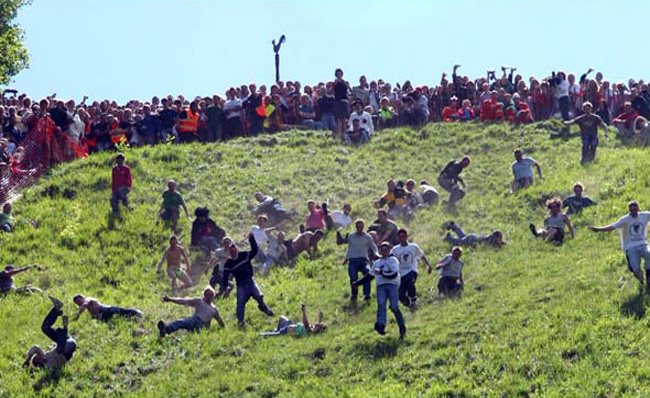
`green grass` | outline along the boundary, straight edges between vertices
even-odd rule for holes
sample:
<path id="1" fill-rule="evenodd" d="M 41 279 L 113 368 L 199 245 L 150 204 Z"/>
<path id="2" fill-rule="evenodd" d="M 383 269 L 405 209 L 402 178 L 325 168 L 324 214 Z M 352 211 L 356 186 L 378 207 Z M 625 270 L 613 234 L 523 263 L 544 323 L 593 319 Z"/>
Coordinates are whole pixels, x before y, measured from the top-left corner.
<path id="1" fill-rule="evenodd" d="M 627 272 L 617 233 L 595 235 L 585 230 L 588 225 L 609 223 L 626 213 L 628 199 L 636 198 L 647 210 L 650 160 L 645 149 L 624 146 L 615 139 L 603 140 L 594 164 L 580 167 L 580 139 L 549 139 L 549 133 L 559 125 L 551 122 L 522 128 L 483 124 L 429 125 L 421 130 L 398 129 L 379 133 L 368 145 L 358 148 L 343 146 L 322 133 L 296 132 L 212 145 L 162 146 L 127 151 L 127 160 L 134 173 L 133 210 L 111 229 L 108 224 L 111 154 L 101 154 L 56 168 L 14 204 L 19 226 L 16 233 L 0 237 L 2 263 L 43 265 L 45 271 L 30 271 L 15 277 L 18 284 L 30 282 L 67 301 L 64 310 L 73 312 L 72 295 L 79 293 L 95 296 L 105 303 L 140 307 L 146 314 L 143 324 L 118 320 L 104 325 L 85 316 L 70 327 L 80 349 L 61 375 L 20 369 L 24 354 L 32 344 L 49 345 L 39 326 L 51 303 L 42 295 L 0 297 L 0 397 L 299 397 L 640 397 L 650 395 L 648 298 L 639 295 L 633 276 Z M 438 172 L 450 160 L 467 153 L 474 159 L 464 176 L 469 188 L 456 216 L 445 214 L 441 206 L 419 212 L 407 228 L 432 262 L 450 251 L 440 236 L 440 225 L 452 217 L 468 231 L 485 232 L 502 228 L 509 245 L 501 250 L 480 247 L 464 251 L 466 290 L 461 301 L 435 301 L 437 277 L 421 274 L 418 284 L 422 307 L 416 314 L 405 313 L 408 335 L 404 342 L 397 340 L 397 328 L 389 312 L 388 336 L 381 337 L 372 330 L 376 304 L 350 308 L 346 269 L 341 264 L 346 249 L 335 245 L 333 233 L 326 236 L 320 256 L 312 262 L 302 257 L 292 269 L 277 269 L 257 281 L 274 312 L 298 318 L 301 301 L 307 303 L 313 317 L 321 307 L 330 326 L 325 334 L 297 340 L 288 337 L 263 340 L 256 333 L 274 328 L 277 319 L 268 319 L 249 302 L 246 330 L 236 328 L 234 297 L 217 303 L 228 325 L 197 334 L 179 333 L 159 341 L 154 323 L 187 315 L 188 309 L 160 302 L 160 295 L 170 291 L 168 279 L 154 270 L 170 232 L 153 223 L 166 179 L 175 178 L 191 209 L 208 205 L 217 222 L 238 240 L 243 240 L 253 221 L 254 191 L 266 191 L 304 215 L 308 198 L 329 202 L 332 209 L 350 201 L 355 217 L 373 218 L 372 202 L 384 192 L 386 179 L 426 178 L 435 185 Z M 533 239 L 527 228 L 530 221 L 540 223 L 545 215 L 544 200 L 553 195 L 567 195 L 579 179 L 599 204 L 573 219 L 578 234 L 559 248 Z M 527 190 L 510 196 L 512 150 L 519 145 L 542 165 L 546 178 Z M 189 222 L 182 220 L 183 242 L 188 243 Z M 198 294 L 208 279 L 204 277 L 191 294 Z M 288 228 L 294 235 L 298 222 Z"/>

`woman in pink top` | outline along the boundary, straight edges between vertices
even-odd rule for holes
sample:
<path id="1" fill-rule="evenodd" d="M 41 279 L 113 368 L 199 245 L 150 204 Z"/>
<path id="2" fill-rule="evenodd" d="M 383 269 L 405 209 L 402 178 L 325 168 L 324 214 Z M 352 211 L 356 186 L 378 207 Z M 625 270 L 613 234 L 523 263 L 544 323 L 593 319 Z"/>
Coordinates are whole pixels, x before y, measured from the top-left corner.
<path id="1" fill-rule="evenodd" d="M 322 208 L 317 206 L 313 199 L 307 202 L 309 213 L 305 218 L 306 231 L 314 231 L 318 229 L 325 229 L 325 218 L 327 215 L 327 205 L 323 202 Z M 303 232 L 303 228 L 301 228 L 301 232 Z"/>

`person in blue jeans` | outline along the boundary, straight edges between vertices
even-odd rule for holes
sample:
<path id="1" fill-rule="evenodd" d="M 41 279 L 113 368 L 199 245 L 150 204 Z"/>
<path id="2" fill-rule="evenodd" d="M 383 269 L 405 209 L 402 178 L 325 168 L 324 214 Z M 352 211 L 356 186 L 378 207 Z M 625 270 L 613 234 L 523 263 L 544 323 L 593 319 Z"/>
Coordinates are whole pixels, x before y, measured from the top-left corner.
<path id="1" fill-rule="evenodd" d="M 348 271 L 351 287 L 351 300 L 355 302 L 358 295 L 358 285 L 354 283 L 358 280 L 359 272 L 364 276 L 369 273 L 370 256 L 377 256 L 377 248 L 371 236 L 364 231 L 365 223 L 360 219 L 355 222 L 356 233 L 347 234 L 344 238 L 338 230 L 337 233 L 337 245 L 348 244 L 345 262 L 348 262 Z M 363 284 L 363 288 L 364 300 L 370 300 L 371 286 L 371 280 L 366 280 Z"/>
<path id="2" fill-rule="evenodd" d="M 210 286 L 206 286 L 203 291 L 203 297 L 188 298 L 170 297 L 163 295 L 162 301 L 195 308 L 193 316 L 174 321 L 167 324 L 161 320 L 157 324 L 159 331 L 159 335 L 161 338 L 168 334 L 170 334 L 182 329 L 192 332 L 198 332 L 204 328 L 208 328 L 214 318 L 222 328 L 226 326 L 217 308 L 212 302 L 215 295 L 214 289 Z"/>
<path id="3" fill-rule="evenodd" d="M 53 303 L 53 307 L 44 320 L 41 329 L 44 334 L 51 340 L 56 343 L 56 348 L 48 352 L 43 351 L 39 346 L 34 346 L 30 348 L 23 366 L 28 367 L 30 364 L 36 367 L 45 367 L 53 369 L 59 369 L 72 359 L 77 346 L 76 341 L 68 334 L 68 316 L 62 316 L 63 327 L 55 329 L 53 326 L 56 322 L 59 316 L 63 314 L 61 308 L 64 304 L 59 300 L 51 296 L 49 297 Z"/>
<path id="4" fill-rule="evenodd" d="M 245 308 L 246 304 L 251 297 L 258 302 L 258 308 L 268 316 L 274 316 L 273 311 L 264 303 L 264 297 L 256 283 L 253 277 L 253 267 L 251 262 L 255 257 L 258 251 L 258 247 L 253 235 L 249 233 L 248 238 L 250 245 L 250 251 L 239 251 L 238 247 L 233 243 L 228 247 L 230 258 L 224 263 L 223 277 L 219 294 L 223 294 L 223 298 L 227 298 L 232 288 L 228 281 L 231 275 L 235 278 L 237 289 L 237 307 L 236 312 L 239 325 L 244 327 L 245 321 Z"/>
<path id="5" fill-rule="evenodd" d="M 386 304 L 389 303 L 389 307 L 394 315 L 399 327 L 400 339 L 405 338 L 406 330 L 404 319 L 399 306 L 399 290 L 400 282 L 399 263 L 396 257 L 391 254 L 391 245 L 387 242 L 381 242 L 379 249 L 380 258 L 374 262 L 369 274 L 354 284 L 361 284 L 367 279 L 376 278 L 377 302 L 378 305 L 376 322 L 374 328 L 380 335 L 384 335 L 387 321 L 387 317 Z"/>
<path id="6" fill-rule="evenodd" d="M 601 117 L 593 113 L 593 105 L 588 101 L 583 104 L 584 114 L 564 123 L 568 126 L 575 123 L 579 125 L 582 139 L 582 155 L 581 164 L 584 164 L 595 159 L 597 147 L 599 143 L 598 128 L 602 126 L 606 138 L 608 135 L 608 127 L 601 118 Z"/>

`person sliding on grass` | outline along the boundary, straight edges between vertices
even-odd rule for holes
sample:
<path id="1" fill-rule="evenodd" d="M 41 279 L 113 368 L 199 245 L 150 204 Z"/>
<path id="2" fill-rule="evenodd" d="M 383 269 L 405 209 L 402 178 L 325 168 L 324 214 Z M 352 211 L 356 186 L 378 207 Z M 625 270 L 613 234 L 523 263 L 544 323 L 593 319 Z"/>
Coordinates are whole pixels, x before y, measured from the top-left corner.
<path id="1" fill-rule="evenodd" d="M 36 345 L 31 347 L 23 364 L 24 368 L 32 365 L 36 367 L 43 367 L 53 369 L 62 369 L 72 358 L 77 346 L 76 342 L 68 333 L 68 316 L 62 316 L 63 327 L 54 329 L 53 326 L 59 316 L 63 314 L 61 308 L 64 304 L 54 297 L 50 296 L 54 306 L 44 320 L 41 329 L 44 334 L 51 340 L 56 343 L 56 348 L 47 352 Z"/>
<path id="2" fill-rule="evenodd" d="M 73 297 L 73 302 L 79 306 L 79 312 L 74 316 L 73 321 L 78 320 L 81 314 L 86 310 L 90 313 L 91 317 L 104 322 L 107 322 L 111 320 L 113 316 L 118 316 L 130 318 L 140 318 L 144 315 L 140 310 L 115 306 L 110 306 L 100 303 L 97 299 L 90 297 L 85 297 L 79 294 L 78 294 Z"/>
<path id="3" fill-rule="evenodd" d="M 532 158 L 523 156 L 523 149 L 517 148 L 514 152 L 515 160 L 512 164 L 512 171 L 514 176 L 514 180 L 511 187 L 511 192 L 514 193 L 523 188 L 527 188 L 532 185 L 534 173 L 533 174 L 532 165 L 536 168 L 540 179 L 543 179 L 541 166 Z"/>
<path id="4" fill-rule="evenodd" d="M 565 198 L 563 202 L 563 207 L 568 207 L 568 214 L 581 213 L 583 208 L 598 204 L 589 198 L 590 197 L 583 196 L 584 186 L 580 182 L 576 182 L 573 186 L 574 195 L 571 195 Z"/>
<path id="5" fill-rule="evenodd" d="M 644 259 L 646 272 L 646 288 L 650 290 L 650 253 L 648 249 L 647 236 L 647 225 L 650 220 L 650 212 L 640 212 L 638 203 L 632 200 L 628 205 L 629 213 L 618 220 L 614 223 L 603 227 L 588 226 L 591 231 L 598 232 L 610 231 L 616 229 L 620 232 L 621 243 L 622 249 L 625 253 L 629 269 L 639 281 L 642 288 L 644 283 L 643 276 L 641 269 L 641 259 Z"/>
<path id="6" fill-rule="evenodd" d="M 475 233 L 466 234 L 461 227 L 457 225 L 454 221 L 451 221 L 446 224 L 445 228 L 456 233 L 457 237 L 453 237 L 450 233 L 446 234 L 444 239 L 455 246 L 471 246 L 477 243 L 482 243 L 500 248 L 505 244 L 502 231 L 497 230 L 490 234 L 482 235 L 478 235 Z"/>
<path id="7" fill-rule="evenodd" d="M 18 287 L 14 286 L 13 276 L 20 273 L 36 267 L 32 265 L 18 268 L 15 268 L 10 264 L 5 267 L 3 271 L 0 271 L 0 294 L 12 292 L 23 293 L 42 293 L 41 289 L 29 285 Z"/>
<path id="8" fill-rule="evenodd" d="M 224 270 L 219 295 L 223 294 L 226 299 L 233 287 L 229 284 L 230 275 L 234 276 L 237 288 L 237 306 L 236 313 L 239 326 L 245 326 L 245 308 L 246 304 L 251 297 L 258 302 L 258 308 L 268 316 L 273 316 L 273 311 L 264 303 L 264 298 L 255 281 L 253 275 L 253 267 L 251 262 L 256 256 L 258 249 L 256 242 L 252 234 L 249 234 L 248 238 L 250 245 L 250 251 L 239 251 L 238 247 L 232 242 L 229 248 L 230 257 L 224 265 Z"/>
<path id="9" fill-rule="evenodd" d="M 169 189 L 162 193 L 163 201 L 159 210 L 159 218 L 165 221 L 170 221 L 172 224 L 172 230 L 177 234 L 177 225 L 180 214 L 180 208 L 182 207 L 187 218 L 190 218 L 188 210 L 182 195 L 176 191 L 176 182 L 173 180 L 169 180 L 167 185 Z M 158 223 L 157 219 L 156 223 Z"/>
<path id="10" fill-rule="evenodd" d="M 323 313 L 319 310 L 318 322 L 313 325 L 309 322 L 305 304 L 301 304 L 302 322 L 294 322 L 286 316 L 280 316 L 276 329 L 273 331 L 261 333 L 260 336 L 269 337 L 279 336 L 287 334 L 299 338 L 312 334 L 317 334 L 323 332 L 327 329 L 327 324 L 323 322 Z"/>
<path id="11" fill-rule="evenodd" d="M 417 244 L 409 242 L 408 237 L 408 232 L 403 228 L 398 231 L 399 244 L 393 247 L 391 253 L 398 259 L 399 263 L 400 282 L 399 291 L 399 298 L 403 305 L 408 306 L 413 312 L 417 307 L 417 299 L 416 282 L 418 275 L 418 262 L 421 258 L 427 269 L 432 269 L 421 248 Z"/>
<path id="12" fill-rule="evenodd" d="M 205 207 L 200 207 L 194 210 L 196 218 L 192 224 L 191 239 L 191 246 L 201 248 L 204 252 L 204 253 L 209 262 L 211 258 L 212 251 L 217 249 L 222 240 L 226 235 L 224 230 L 217 225 L 213 219 L 209 217 L 210 211 Z"/>
<path id="13" fill-rule="evenodd" d="M 111 207 L 114 214 L 119 214 L 119 202 L 122 202 L 124 206 L 130 210 L 133 208 L 129 205 L 128 198 L 128 194 L 130 193 L 132 186 L 132 177 L 130 167 L 124 164 L 125 158 L 124 154 L 120 153 L 115 157 L 116 165 L 112 170 L 112 195 L 110 201 Z"/>
<path id="14" fill-rule="evenodd" d="M 554 242 L 560 244 L 563 242 L 565 231 L 565 226 L 568 228 L 572 238 L 574 237 L 575 233 L 574 227 L 566 214 L 561 212 L 562 206 L 562 200 L 558 197 L 547 200 L 547 208 L 551 211 L 544 221 L 544 229 L 537 230 L 534 224 L 530 223 L 529 227 L 532 233 L 536 237 L 540 237 L 547 242 Z"/>
<path id="15" fill-rule="evenodd" d="M 453 210 L 458 200 L 462 199 L 465 195 L 466 186 L 463 180 L 460 176 L 461 172 L 470 165 L 472 159 L 468 156 L 464 156 L 459 162 L 455 161 L 452 161 L 447 164 L 439 176 L 438 181 L 441 187 L 450 193 L 450 197 L 448 203 L 448 207 Z M 462 189 L 458 184 L 459 182 L 462 187 Z"/>
<path id="16" fill-rule="evenodd" d="M 192 280 L 190 276 L 191 272 L 191 264 L 186 251 L 179 243 L 177 236 L 171 236 L 169 240 L 170 245 L 165 251 L 157 267 L 157 271 L 160 272 L 162 265 L 165 260 L 167 261 L 167 273 L 171 280 L 172 290 L 175 295 L 178 291 L 190 288 L 193 284 Z M 177 279 L 180 279 L 184 285 L 177 289 Z M 185 271 L 181 268 L 181 259 L 184 260 L 186 267 Z"/>
<path id="17" fill-rule="evenodd" d="M 375 330 L 381 335 L 385 335 L 386 317 L 386 303 L 390 302 L 389 306 L 395 317 L 399 327 L 400 335 L 400 339 L 403 339 L 406 333 L 406 329 L 403 316 L 400 310 L 399 303 L 399 292 L 400 280 L 399 263 L 395 256 L 391 255 L 391 244 L 388 242 L 382 242 L 379 247 L 380 258 L 375 261 L 369 273 L 361 279 L 353 283 L 357 286 L 374 277 L 376 281 L 377 299 L 378 306 L 375 326 Z"/>
<path id="18" fill-rule="evenodd" d="M 462 255 L 462 249 L 459 247 L 454 247 L 451 254 L 446 255 L 436 266 L 436 269 L 440 270 L 440 278 L 438 284 L 438 298 L 443 299 L 447 297 L 454 298 L 460 297 L 464 288 L 464 284 L 462 270 L 464 264 L 460 259 Z M 429 268 L 427 273 L 431 273 L 432 270 Z"/>
<path id="19" fill-rule="evenodd" d="M 355 283 L 358 279 L 359 272 L 365 277 L 369 272 L 370 255 L 377 256 L 377 247 L 372 238 L 368 233 L 364 232 L 364 220 L 358 219 L 355 223 L 356 232 L 350 234 L 346 234 L 345 238 L 342 237 L 340 231 L 337 231 L 337 245 L 348 244 L 347 252 L 344 263 L 348 262 L 348 272 L 351 288 L 351 300 L 355 302 L 358 295 L 358 287 Z M 371 281 L 368 280 L 363 283 L 363 288 L 364 300 L 369 301 L 371 290 Z"/>
<path id="20" fill-rule="evenodd" d="M 178 330 L 183 329 L 193 332 L 197 332 L 204 328 L 209 328 L 213 317 L 222 328 L 226 326 L 216 306 L 212 303 L 215 293 L 211 286 L 206 286 L 203 291 L 203 297 L 187 298 L 182 298 L 163 296 L 162 301 L 195 308 L 193 316 L 174 321 L 168 324 L 161 320 L 157 324 L 160 337 L 173 333 Z"/>

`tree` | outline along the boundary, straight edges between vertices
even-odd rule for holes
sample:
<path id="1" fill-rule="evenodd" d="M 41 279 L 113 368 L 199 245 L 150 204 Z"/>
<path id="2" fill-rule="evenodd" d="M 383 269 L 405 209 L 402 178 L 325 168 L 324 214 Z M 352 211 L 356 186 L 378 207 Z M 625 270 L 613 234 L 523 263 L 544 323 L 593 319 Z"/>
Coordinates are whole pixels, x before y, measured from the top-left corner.
<path id="1" fill-rule="evenodd" d="M 32 0 L 0 0 L 0 84 L 4 85 L 9 83 L 11 78 L 29 65 L 29 57 L 27 51 L 23 45 L 23 32 L 15 21 L 19 9 L 23 6 L 30 3 Z"/>

